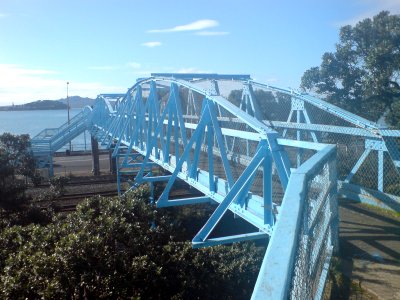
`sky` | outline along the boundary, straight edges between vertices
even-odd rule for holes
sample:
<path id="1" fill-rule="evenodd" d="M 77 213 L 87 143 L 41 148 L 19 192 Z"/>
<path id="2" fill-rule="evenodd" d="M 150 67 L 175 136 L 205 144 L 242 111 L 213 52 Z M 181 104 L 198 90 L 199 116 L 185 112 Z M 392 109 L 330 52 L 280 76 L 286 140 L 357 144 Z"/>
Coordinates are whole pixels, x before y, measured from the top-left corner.
<path id="1" fill-rule="evenodd" d="M 371 17 L 385 9 L 394 14 L 400 14 L 400 0 L 181 0 L 108 0 L 0 0 L 0 106 L 24 103 L 37 100 L 66 98 L 67 85 L 69 94 L 95 98 L 99 93 L 125 93 L 139 77 L 147 77 L 153 72 L 188 73 L 250 74 L 254 80 L 285 88 L 298 88 L 304 71 L 320 64 L 323 53 L 335 50 L 340 27 L 348 24 L 353 25 L 364 18 Z"/>

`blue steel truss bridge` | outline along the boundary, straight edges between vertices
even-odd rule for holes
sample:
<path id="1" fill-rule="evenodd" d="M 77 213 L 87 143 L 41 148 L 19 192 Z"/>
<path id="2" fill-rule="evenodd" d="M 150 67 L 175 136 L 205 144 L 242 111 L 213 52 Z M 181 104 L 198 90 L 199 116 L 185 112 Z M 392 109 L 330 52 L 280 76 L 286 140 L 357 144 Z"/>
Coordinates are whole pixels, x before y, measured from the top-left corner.
<path id="1" fill-rule="evenodd" d="M 52 154 L 85 130 L 90 131 L 95 140 L 111 150 L 116 161 L 119 192 L 136 188 L 142 184 L 148 184 L 152 192 L 150 201 L 161 207 L 207 203 L 216 204 L 213 214 L 192 240 L 193 247 L 203 247 L 257 239 L 263 239 L 268 245 L 251 299 L 320 299 L 323 293 L 331 258 L 338 245 L 338 214 L 337 197 L 350 198 L 399 211 L 400 203 L 400 132 L 367 120 L 310 95 L 293 90 L 280 88 L 253 81 L 249 75 L 183 74 L 158 73 L 138 80 L 125 94 L 100 94 L 93 107 L 87 107 L 69 122 L 56 129 L 46 129 L 32 140 L 32 149 L 39 162 L 52 164 Z M 244 234 L 216 237 L 211 233 L 228 210 L 253 225 L 257 230 Z M 201 196 L 171 199 L 170 192 L 177 180 L 183 181 L 200 192 Z M 155 199 L 154 185 L 163 187 L 161 195 Z"/>

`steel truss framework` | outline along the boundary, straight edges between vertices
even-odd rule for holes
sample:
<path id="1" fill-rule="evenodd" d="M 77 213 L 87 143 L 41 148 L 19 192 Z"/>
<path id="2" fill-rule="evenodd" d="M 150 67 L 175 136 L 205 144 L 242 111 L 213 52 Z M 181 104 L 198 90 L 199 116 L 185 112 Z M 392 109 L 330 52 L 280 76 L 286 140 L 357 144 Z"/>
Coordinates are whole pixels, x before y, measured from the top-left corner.
<path id="1" fill-rule="evenodd" d="M 339 181 L 340 195 L 365 198 L 364 194 L 385 200 L 388 207 L 395 208 L 398 203 L 396 195 L 383 194 L 385 181 L 379 178 L 377 188 L 362 188 L 352 182 L 372 151 L 378 152 L 377 175 L 384 173 L 384 159 L 389 160 L 398 173 L 400 157 L 398 147 L 399 132 L 386 129 L 311 96 L 254 82 L 246 75 L 190 74 L 152 74 L 152 78 L 140 79 L 125 95 L 103 94 L 98 97 L 92 110 L 78 118 L 104 146 L 112 149 L 117 162 L 118 188 L 121 194 L 121 186 L 128 184 L 128 189 L 133 189 L 142 184 L 149 184 L 152 192 L 150 201 L 161 207 L 205 203 L 214 203 L 218 205 L 211 217 L 193 239 L 193 247 L 199 247 L 265 238 L 269 240 L 266 255 L 253 294 L 254 299 L 321 298 L 331 255 L 337 243 L 338 220 L 336 196 L 337 191 L 336 148 L 324 142 L 331 142 L 329 134 L 362 137 L 364 152 L 357 159 L 345 177 Z M 248 233 L 215 238 L 211 233 L 228 210 L 255 226 L 256 230 Z M 287 96 L 284 101 L 291 103 L 287 111 L 282 110 L 283 116 L 274 119 L 262 113 L 269 104 L 260 102 L 255 95 L 259 89 Z M 204 195 L 171 200 L 170 194 L 176 180 L 183 180 Z M 227 99 L 226 85 L 234 85 L 230 90 L 241 90 L 240 104 L 235 105 Z M 316 122 L 317 111 L 343 121 L 330 123 Z M 161 195 L 155 200 L 154 185 L 164 188 Z M 71 130 L 68 126 L 61 131 Z"/>
<path id="2" fill-rule="evenodd" d="M 291 90 L 283 89 L 249 80 L 244 85 L 241 105 L 253 108 L 248 110 L 249 114 L 278 130 L 285 138 L 289 130 L 293 132 L 291 138 L 298 140 L 309 140 L 317 142 L 337 143 L 338 147 L 347 147 L 355 142 L 353 137 L 357 137 L 363 143 L 363 152 L 354 155 L 351 161 L 344 155 L 340 155 L 339 163 L 343 169 L 347 163 L 349 168 L 344 175 L 339 176 L 340 196 L 345 197 L 390 209 L 400 212 L 400 130 L 392 130 L 385 126 L 372 122 L 310 95 Z M 290 97 L 290 109 L 286 120 L 266 119 L 258 112 L 260 104 L 254 94 L 254 89 L 261 89 L 267 91 L 280 93 Z M 297 166 L 301 160 L 302 150 L 297 152 Z M 373 167 L 371 161 L 374 153 L 377 158 Z M 362 178 L 367 176 L 371 177 L 368 182 Z M 353 182 L 357 174 L 358 180 Z M 312 111 L 311 118 L 308 111 Z M 376 182 L 372 182 L 375 178 Z"/>
<path id="3" fill-rule="evenodd" d="M 218 75 L 213 75 L 206 88 L 200 86 L 205 83 L 187 81 L 191 76 L 186 74 L 184 78 L 171 78 L 164 75 L 141 80 L 131 88 L 124 97 L 108 95 L 100 95 L 93 110 L 92 121 L 92 132 L 104 146 L 113 148 L 113 156 L 117 158 L 118 186 L 121 194 L 121 184 L 128 184 L 131 190 L 145 183 L 149 184 L 152 192 L 150 201 L 161 207 L 207 203 L 218 203 L 214 212 L 193 239 L 193 247 L 202 247 L 258 239 L 270 239 L 268 249 L 280 248 L 283 244 L 278 237 L 272 242 L 275 230 L 283 226 L 302 229 L 294 220 L 310 218 L 301 208 L 315 201 L 322 213 L 314 213 L 314 224 L 310 231 L 309 251 L 313 250 L 313 257 L 299 257 L 296 248 L 299 243 L 297 235 L 287 235 L 294 250 L 278 257 L 265 256 L 268 262 L 284 260 L 290 269 L 275 270 L 287 281 L 276 282 L 273 275 L 261 272 L 252 298 L 263 297 L 265 286 L 274 291 L 273 298 L 280 293 L 285 297 L 292 292 L 307 286 L 292 283 L 293 279 L 309 276 L 305 273 L 294 273 L 295 262 L 314 259 L 313 284 L 323 287 L 326 277 L 323 266 L 329 263 L 337 234 L 336 184 L 335 147 L 319 143 L 280 139 L 278 133 L 240 107 L 234 105 L 219 93 Z M 256 227 L 255 232 L 218 237 L 212 235 L 213 230 L 229 210 Z M 281 210 L 286 200 L 281 194 L 300 183 L 308 191 L 313 191 L 309 198 L 289 197 L 299 205 L 296 209 Z M 170 198 L 171 189 L 178 178 L 201 192 L 203 196 L 174 199 Z M 306 172 L 296 169 L 289 156 L 290 151 L 300 151 L 309 154 L 312 159 Z M 164 188 L 157 200 L 153 191 L 156 184 L 160 184 Z M 304 166 L 305 159 L 299 159 L 299 166 Z M 319 183 L 311 187 L 312 179 Z M 210 79 L 197 74 L 197 78 Z M 227 77 L 223 79 L 244 79 Z"/>

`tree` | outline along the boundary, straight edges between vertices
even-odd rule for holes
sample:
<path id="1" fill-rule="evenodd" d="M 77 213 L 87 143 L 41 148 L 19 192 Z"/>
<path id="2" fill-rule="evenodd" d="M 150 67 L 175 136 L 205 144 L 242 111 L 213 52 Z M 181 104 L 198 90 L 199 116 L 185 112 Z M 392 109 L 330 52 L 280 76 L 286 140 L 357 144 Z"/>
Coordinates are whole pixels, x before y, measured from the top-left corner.
<path id="1" fill-rule="evenodd" d="M 305 91 L 313 91 L 321 94 L 330 102 L 364 117 L 375 121 L 388 111 L 390 115 L 398 107 L 391 105 L 400 99 L 400 15 L 391 15 L 386 10 L 371 18 L 367 18 L 361 21 L 354 26 L 348 25 L 340 28 L 340 39 L 335 52 L 328 52 L 323 55 L 321 65 L 307 70 L 302 77 L 301 86 Z M 394 125 L 394 121 L 391 116 L 387 121 Z"/>
<path id="2" fill-rule="evenodd" d="M 26 181 L 20 179 L 24 177 L 26 178 L 34 175 L 35 171 L 35 162 L 30 147 L 30 140 L 29 135 L 13 135 L 9 133 L 0 134 L 0 208 L 7 210 L 15 210 L 26 200 L 24 194 L 26 187 Z"/>
<path id="3" fill-rule="evenodd" d="M 386 118 L 387 121 L 394 126 L 399 129 L 400 129 L 400 100 L 395 102 L 391 105 L 391 109 Z"/>

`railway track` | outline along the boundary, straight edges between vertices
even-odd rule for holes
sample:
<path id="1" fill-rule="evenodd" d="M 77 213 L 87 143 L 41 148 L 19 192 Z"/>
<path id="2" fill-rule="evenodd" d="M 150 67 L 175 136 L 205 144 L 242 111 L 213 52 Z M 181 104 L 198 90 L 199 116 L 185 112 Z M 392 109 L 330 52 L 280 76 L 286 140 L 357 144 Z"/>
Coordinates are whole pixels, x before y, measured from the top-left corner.
<path id="1" fill-rule="evenodd" d="M 36 202 L 37 205 L 42 208 L 54 207 L 56 211 L 63 212 L 70 212 L 75 210 L 77 205 L 85 199 L 93 197 L 98 195 L 106 197 L 112 197 L 118 195 L 117 191 L 116 178 L 114 175 L 104 175 L 97 177 L 72 177 L 65 185 L 65 194 L 52 201 L 44 201 Z M 184 198 L 201 196 L 203 194 L 181 181 L 176 181 L 170 193 L 169 198 L 175 200 L 180 198 Z M 162 190 L 166 183 L 156 183 L 156 189 Z M 46 189 L 51 185 L 47 183 L 39 185 L 39 188 Z"/>
<path id="2" fill-rule="evenodd" d="M 118 194 L 117 191 L 113 190 L 112 191 L 94 192 L 79 193 L 69 194 L 63 195 L 56 200 L 60 201 L 77 200 L 84 199 L 99 195 L 101 196 L 108 197 L 116 196 Z"/>
<path id="3" fill-rule="evenodd" d="M 92 179 L 83 180 L 75 179 L 75 178 L 66 183 L 65 187 L 72 186 L 79 186 L 94 185 L 98 184 L 115 183 L 117 182 L 115 177 L 109 177 L 111 178 Z M 41 184 L 37 187 L 45 188 L 50 186 L 50 184 L 48 183 L 43 183 L 45 184 Z"/>
<path id="4" fill-rule="evenodd" d="M 66 194 L 61 196 L 54 200 L 50 201 L 46 201 L 34 202 L 42 208 L 46 208 L 50 206 L 54 206 L 57 211 L 70 211 L 75 210 L 76 206 L 85 199 L 100 195 L 104 197 L 110 197 L 117 196 L 117 190 L 111 190 L 113 191 L 90 192 L 80 193 Z"/>
<path id="5" fill-rule="evenodd" d="M 113 189 L 114 190 L 102 191 L 98 191 L 79 193 L 72 193 L 66 194 L 61 196 L 55 200 L 51 201 L 47 201 L 35 202 L 42 208 L 46 208 L 50 206 L 55 206 L 56 211 L 63 212 L 70 212 L 75 211 L 77 205 L 85 199 L 100 195 L 104 197 L 113 197 L 118 195 L 117 190 Z M 173 189 L 170 193 L 170 199 L 177 199 L 181 198 L 194 197 L 202 195 L 200 192 L 192 188 L 188 188 L 186 185 L 179 185 Z"/>

